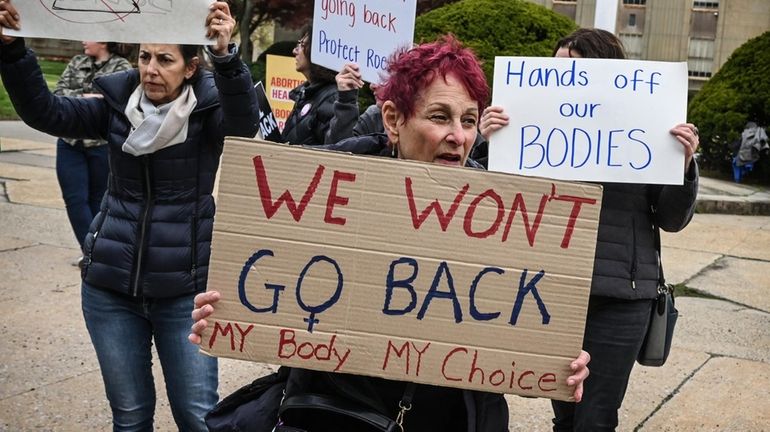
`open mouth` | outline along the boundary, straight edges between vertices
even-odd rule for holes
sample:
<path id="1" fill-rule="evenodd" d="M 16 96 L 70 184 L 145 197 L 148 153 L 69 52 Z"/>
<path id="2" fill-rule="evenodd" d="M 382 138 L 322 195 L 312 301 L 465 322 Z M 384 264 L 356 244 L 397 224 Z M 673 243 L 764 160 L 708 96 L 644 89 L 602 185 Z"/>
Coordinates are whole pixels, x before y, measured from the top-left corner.
<path id="1" fill-rule="evenodd" d="M 461 162 L 461 155 L 457 154 L 445 153 L 436 157 L 435 161 L 438 163 L 448 165 L 459 165 Z"/>

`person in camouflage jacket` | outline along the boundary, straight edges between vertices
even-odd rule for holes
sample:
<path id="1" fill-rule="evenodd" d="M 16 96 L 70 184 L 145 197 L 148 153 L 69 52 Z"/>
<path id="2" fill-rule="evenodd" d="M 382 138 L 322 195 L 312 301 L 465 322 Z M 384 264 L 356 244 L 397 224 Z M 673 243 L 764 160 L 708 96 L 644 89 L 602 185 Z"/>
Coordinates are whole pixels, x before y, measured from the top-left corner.
<path id="1" fill-rule="evenodd" d="M 57 141 L 56 171 L 71 226 L 81 249 L 91 221 L 98 212 L 102 198 L 106 190 L 109 171 L 108 156 L 108 148 L 104 145 L 107 141 L 61 137 Z M 83 42 L 84 54 L 73 57 L 59 79 L 53 93 L 60 96 L 77 97 L 102 97 L 93 89 L 93 82 L 96 77 L 130 69 L 132 65 L 124 58 L 113 52 L 117 44 L 97 42 Z M 72 264 L 81 264 L 82 258 Z"/>

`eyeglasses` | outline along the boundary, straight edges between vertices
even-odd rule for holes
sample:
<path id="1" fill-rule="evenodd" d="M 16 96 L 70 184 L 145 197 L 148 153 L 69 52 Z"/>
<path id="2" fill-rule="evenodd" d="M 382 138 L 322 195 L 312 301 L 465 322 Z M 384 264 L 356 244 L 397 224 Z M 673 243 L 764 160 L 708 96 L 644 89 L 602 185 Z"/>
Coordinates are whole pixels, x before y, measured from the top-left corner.
<path id="1" fill-rule="evenodd" d="M 296 46 L 300 48 L 304 49 L 307 43 L 307 40 L 305 39 L 300 39 L 302 40 L 298 40 Z"/>

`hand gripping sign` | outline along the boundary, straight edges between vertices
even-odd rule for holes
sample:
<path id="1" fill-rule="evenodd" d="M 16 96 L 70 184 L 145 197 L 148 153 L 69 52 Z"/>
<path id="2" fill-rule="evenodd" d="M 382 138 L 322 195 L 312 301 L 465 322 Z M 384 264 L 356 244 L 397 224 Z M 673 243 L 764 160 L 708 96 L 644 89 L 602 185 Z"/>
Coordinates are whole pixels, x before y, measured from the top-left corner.
<path id="1" fill-rule="evenodd" d="M 223 293 L 203 337 L 202 350 L 214 355 L 313 369 L 496 392 L 534 395 L 567 400 L 573 395 L 565 380 L 571 373 L 569 364 L 580 352 L 593 263 L 602 187 L 382 158 L 367 157 L 240 139 L 226 140 L 212 247 L 208 286 Z"/>

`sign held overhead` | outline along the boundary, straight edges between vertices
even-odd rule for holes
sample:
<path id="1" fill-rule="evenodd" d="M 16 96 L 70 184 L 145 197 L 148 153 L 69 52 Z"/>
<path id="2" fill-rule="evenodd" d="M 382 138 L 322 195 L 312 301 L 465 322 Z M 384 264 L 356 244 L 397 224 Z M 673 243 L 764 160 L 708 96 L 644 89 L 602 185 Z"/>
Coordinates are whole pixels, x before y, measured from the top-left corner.
<path id="1" fill-rule="evenodd" d="M 123 0 L 97 1 L 68 0 L 18 0 L 13 3 L 22 18 L 20 31 L 4 29 L 4 34 L 11 36 L 34 37 L 82 41 L 87 40 L 105 41 L 125 43 L 146 43 L 208 45 L 213 42 L 206 38 L 205 20 L 213 0 Z"/>

